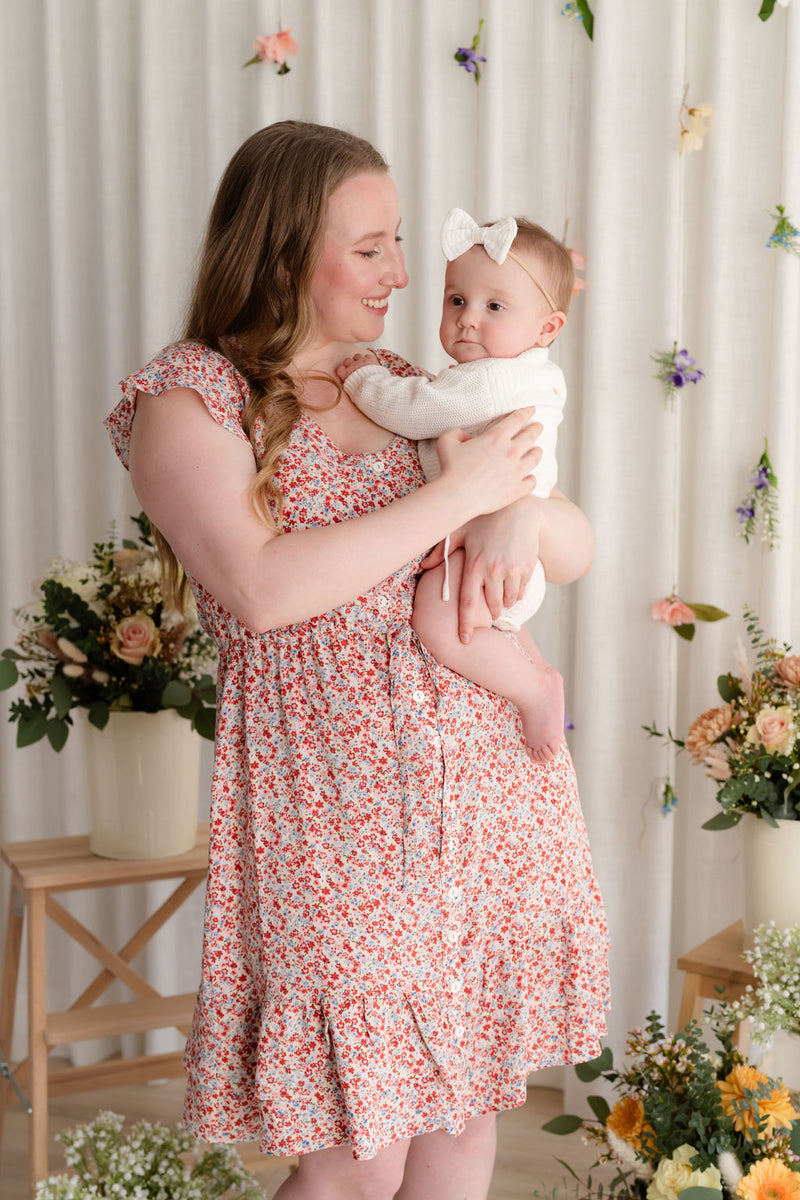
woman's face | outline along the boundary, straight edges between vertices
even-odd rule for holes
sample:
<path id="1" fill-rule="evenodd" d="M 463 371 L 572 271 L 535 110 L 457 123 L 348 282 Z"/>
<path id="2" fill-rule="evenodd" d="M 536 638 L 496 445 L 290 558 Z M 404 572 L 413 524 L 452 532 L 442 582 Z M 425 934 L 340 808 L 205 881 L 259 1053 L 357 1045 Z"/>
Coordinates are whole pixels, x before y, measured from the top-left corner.
<path id="1" fill-rule="evenodd" d="M 333 343 L 360 343 L 373 341 L 382 334 L 392 289 L 405 287 L 408 282 L 399 236 L 398 196 L 394 183 L 386 174 L 364 173 L 351 177 L 333 193 L 329 200 L 322 255 L 311 282 L 310 293 L 317 320 L 314 340 L 317 347 Z"/>

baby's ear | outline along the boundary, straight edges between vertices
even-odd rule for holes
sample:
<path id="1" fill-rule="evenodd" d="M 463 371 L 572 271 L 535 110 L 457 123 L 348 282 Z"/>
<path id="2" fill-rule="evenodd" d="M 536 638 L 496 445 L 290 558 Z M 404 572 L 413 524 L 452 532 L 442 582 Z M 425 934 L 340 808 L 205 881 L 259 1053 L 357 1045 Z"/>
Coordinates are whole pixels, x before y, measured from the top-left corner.
<path id="1" fill-rule="evenodd" d="M 550 313 L 545 321 L 540 332 L 538 343 L 539 346 L 546 347 L 552 343 L 558 335 L 566 322 L 566 314 L 559 310 Z"/>

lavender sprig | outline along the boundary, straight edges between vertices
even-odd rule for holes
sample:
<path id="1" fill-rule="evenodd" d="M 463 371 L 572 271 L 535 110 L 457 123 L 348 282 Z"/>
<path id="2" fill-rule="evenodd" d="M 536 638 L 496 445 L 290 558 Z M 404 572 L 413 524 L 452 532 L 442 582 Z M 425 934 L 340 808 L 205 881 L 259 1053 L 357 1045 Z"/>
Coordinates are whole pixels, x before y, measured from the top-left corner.
<path id="1" fill-rule="evenodd" d="M 768 444 L 765 438 L 764 450 L 750 477 L 750 490 L 737 508 L 739 523 L 739 533 L 747 543 L 758 533 L 771 550 L 776 548 L 779 542 L 778 520 L 779 506 L 778 479 L 774 472 L 768 453 Z"/>

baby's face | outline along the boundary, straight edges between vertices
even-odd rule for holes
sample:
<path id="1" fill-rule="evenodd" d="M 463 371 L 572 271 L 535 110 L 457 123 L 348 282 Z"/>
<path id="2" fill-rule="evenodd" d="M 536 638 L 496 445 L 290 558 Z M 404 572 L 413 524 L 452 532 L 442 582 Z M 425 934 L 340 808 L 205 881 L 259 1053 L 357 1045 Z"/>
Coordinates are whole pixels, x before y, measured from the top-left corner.
<path id="1" fill-rule="evenodd" d="M 488 357 L 512 358 L 537 345 L 545 323 L 551 315 L 550 306 L 536 285 L 518 263 L 509 258 L 501 265 L 493 261 L 481 246 L 476 246 L 447 264 L 440 335 L 441 343 L 446 352 L 460 364 Z M 541 276 L 541 269 L 532 263 L 532 269 Z"/>

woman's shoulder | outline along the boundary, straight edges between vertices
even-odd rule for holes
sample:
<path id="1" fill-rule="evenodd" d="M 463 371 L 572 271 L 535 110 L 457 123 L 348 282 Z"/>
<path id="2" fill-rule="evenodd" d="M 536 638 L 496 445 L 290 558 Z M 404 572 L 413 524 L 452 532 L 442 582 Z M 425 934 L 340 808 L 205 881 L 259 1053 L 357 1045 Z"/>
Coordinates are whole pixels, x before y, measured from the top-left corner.
<path id="1" fill-rule="evenodd" d="M 197 392 L 215 421 L 239 438 L 249 441 L 242 427 L 242 413 L 249 391 L 246 380 L 229 359 L 204 344 L 192 342 L 179 342 L 166 347 L 141 369 L 120 381 L 123 397 L 106 420 L 105 425 L 117 454 L 127 467 L 131 427 L 135 413 L 136 396 L 138 392 L 156 396 L 176 388 L 187 388 Z"/>

